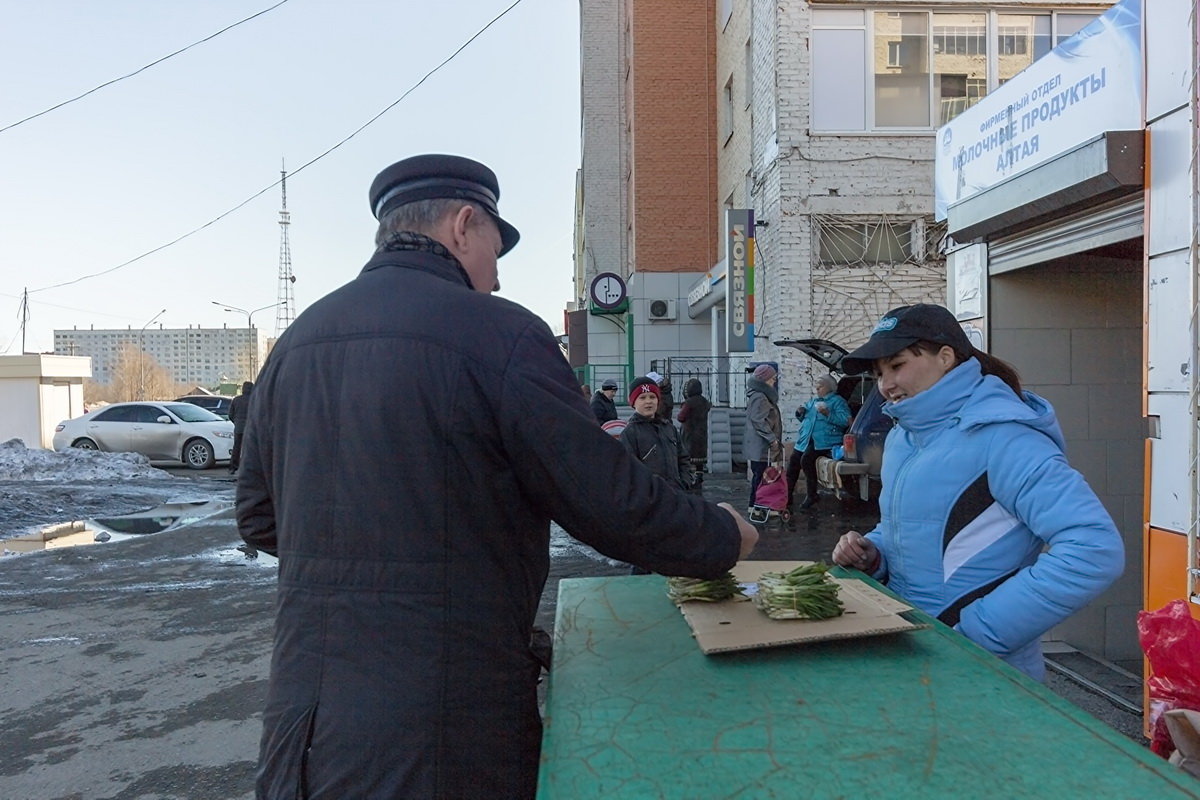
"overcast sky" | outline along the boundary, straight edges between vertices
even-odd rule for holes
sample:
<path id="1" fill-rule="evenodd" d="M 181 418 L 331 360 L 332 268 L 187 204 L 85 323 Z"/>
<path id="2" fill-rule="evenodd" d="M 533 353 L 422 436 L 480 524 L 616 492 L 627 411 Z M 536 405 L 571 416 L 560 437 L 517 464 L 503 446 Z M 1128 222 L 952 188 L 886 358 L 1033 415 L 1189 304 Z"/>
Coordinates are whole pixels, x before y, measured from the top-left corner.
<path id="1" fill-rule="evenodd" d="M 46 288 L 110 269 L 202 226 L 278 180 L 282 161 L 296 171 L 385 109 L 511 4 L 513 0 L 287 0 L 282 5 L 176 56 L 0 135 L 0 353 L 20 353 L 19 306 L 23 288 L 31 290 L 25 350 L 51 351 L 54 328 L 139 328 L 165 307 L 157 324 L 245 327 L 246 315 L 224 312 L 213 301 L 254 309 L 277 301 L 280 239 L 278 187 L 181 242 L 108 274 L 58 288 Z M 368 185 L 380 168 L 421 151 L 459 153 L 484 161 L 500 175 L 502 214 L 522 231 L 521 244 L 500 262 L 503 296 L 527 306 L 561 333 L 563 307 L 570 298 L 575 172 L 579 163 L 578 3 L 573 0 L 523 0 L 419 88 L 347 143 L 287 179 L 295 299 L 298 311 L 352 278 L 371 255 L 375 222 L 366 203 Z M 0 0 L 0 128 L 129 73 L 276 4 L 279 0 Z M 270 336 L 275 329 L 273 308 L 254 314 L 254 325 Z"/>

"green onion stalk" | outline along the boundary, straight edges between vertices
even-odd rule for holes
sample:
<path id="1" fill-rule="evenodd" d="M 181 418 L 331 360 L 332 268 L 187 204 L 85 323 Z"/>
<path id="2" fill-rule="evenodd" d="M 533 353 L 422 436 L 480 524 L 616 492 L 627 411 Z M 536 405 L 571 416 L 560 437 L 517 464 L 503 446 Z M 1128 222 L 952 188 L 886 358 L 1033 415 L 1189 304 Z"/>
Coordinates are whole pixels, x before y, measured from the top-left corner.
<path id="1" fill-rule="evenodd" d="M 763 573 L 758 582 L 758 589 L 752 600 L 756 606 L 773 619 L 801 619 L 816 620 L 833 618 L 844 614 L 844 606 L 838 596 L 839 586 L 828 574 L 830 566 L 822 562 L 800 566 L 787 573 Z"/>
<path id="2" fill-rule="evenodd" d="M 668 595 L 673 602 L 679 605 L 685 602 L 697 601 L 706 602 L 717 602 L 733 598 L 742 594 L 739 582 L 731 573 L 727 573 L 719 578 L 707 580 L 684 577 L 671 577 L 667 578 Z"/>

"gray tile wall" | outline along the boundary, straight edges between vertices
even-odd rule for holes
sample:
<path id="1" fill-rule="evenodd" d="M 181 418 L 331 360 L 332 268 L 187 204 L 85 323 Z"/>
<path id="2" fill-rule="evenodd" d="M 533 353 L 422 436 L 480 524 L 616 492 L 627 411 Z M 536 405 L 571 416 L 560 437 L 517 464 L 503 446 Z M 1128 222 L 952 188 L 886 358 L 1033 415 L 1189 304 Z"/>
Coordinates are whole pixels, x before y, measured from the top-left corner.
<path id="1" fill-rule="evenodd" d="M 1083 474 L 1122 532 L 1126 550 L 1126 571 L 1120 580 L 1087 608 L 1053 630 L 1048 636 L 1114 661 L 1141 658 L 1134 625 L 1142 594 L 1142 518 L 1144 459 L 1144 425 L 1141 411 L 1143 278 L 1141 260 L 1075 256 L 990 278 L 989 316 L 991 353 L 1017 366 L 1024 386 L 1053 403 L 1067 442 L 1067 455 L 1072 465 Z"/>

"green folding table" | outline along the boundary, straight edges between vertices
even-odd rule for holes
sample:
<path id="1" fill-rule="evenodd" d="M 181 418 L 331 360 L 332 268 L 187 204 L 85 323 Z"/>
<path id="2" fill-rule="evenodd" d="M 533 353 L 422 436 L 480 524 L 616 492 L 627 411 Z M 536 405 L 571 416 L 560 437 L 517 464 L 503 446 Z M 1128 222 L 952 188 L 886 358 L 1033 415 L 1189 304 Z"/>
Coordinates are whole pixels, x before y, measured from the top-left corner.
<path id="1" fill-rule="evenodd" d="M 559 586 L 553 663 L 548 690 L 538 797 L 544 800 L 584 800 L 588 798 L 1048 798 L 1122 798 L 1154 800 L 1200 797 L 1200 783 L 941 625 L 897 634 L 710 655 L 701 653 L 684 618 L 665 595 L 665 579 L 659 576 L 562 580 Z M 876 583 L 858 573 L 835 570 L 837 574 Z"/>

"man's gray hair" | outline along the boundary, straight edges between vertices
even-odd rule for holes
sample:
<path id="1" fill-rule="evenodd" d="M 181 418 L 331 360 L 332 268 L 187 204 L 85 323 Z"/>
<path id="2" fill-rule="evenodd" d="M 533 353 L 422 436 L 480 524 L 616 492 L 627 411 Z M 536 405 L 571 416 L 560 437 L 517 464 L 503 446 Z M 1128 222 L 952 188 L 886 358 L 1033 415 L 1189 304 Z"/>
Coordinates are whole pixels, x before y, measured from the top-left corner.
<path id="1" fill-rule="evenodd" d="M 453 198 L 434 198 L 400 205 L 387 212 L 380 221 L 375 238 L 376 248 L 380 246 L 393 234 L 403 231 L 431 235 L 434 229 L 445 216 L 457 213 L 465 204 L 474 207 L 478 213 L 486 216 L 487 211 L 477 204 Z"/>

